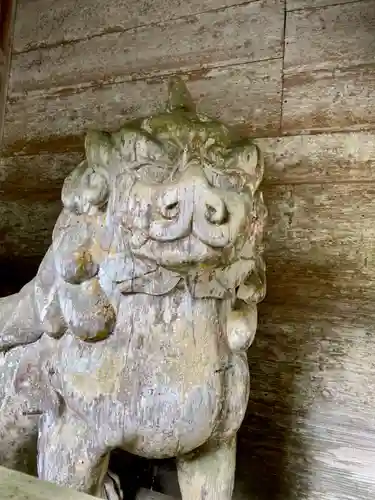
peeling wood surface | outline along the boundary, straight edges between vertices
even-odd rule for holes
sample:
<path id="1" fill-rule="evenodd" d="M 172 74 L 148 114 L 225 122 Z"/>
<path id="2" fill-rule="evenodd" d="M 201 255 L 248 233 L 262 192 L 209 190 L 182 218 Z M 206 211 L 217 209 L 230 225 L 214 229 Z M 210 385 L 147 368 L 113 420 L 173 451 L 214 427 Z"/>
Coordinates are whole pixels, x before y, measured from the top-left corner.
<path id="1" fill-rule="evenodd" d="M 258 139 L 257 142 L 264 153 L 265 159 L 265 183 L 270 184 L 312 184 L 364 182 L 373 182 L 375 178 L 375 134 L 372 130 L 367 132 L 358 132 L 311 135 L 301 135 L 285 137 Z"/>
<path id="2" fill-rule="evenodd" d="M 287 133 L 351 130 L 374 128 L 375 67 L 373 54 L 375 41 L 375 5 L 372 0 L 364 1 L 310 10 L 302 10 L 288 13 L 286 23 L 284 94 L 282 130 Z"/>
<path id="3" fill-rule="evenodd" d="M 96 81 L 97 82 L 120 81 L 131 75 L 158 74 L 178 69 L 191 69 L 267 59 L 282 56 L 282 25 L 283 13 L 281 0 L 263 0 L 244 4 L 215 12 L 209 12 L 121 32 L 113 32 L 70 44 L 65 44 L 14 55 L 14 61 L 10 78 L 10 87 L 13 92 Z"/>
<path id="4" fill-rule="evenodd" d="M 375 87 L 375 65 L 360 67 L 353 67 L 341 70 L 323 71 L 318 71 L 313 74 L 305 75 L 295 75 L 285 74 L 284 79 L 284 94 L 282 132 L 289 134 L 327 132 L 346 130 L 360 130 L 373 129 L 375 125 L 375 109 L 374 105 Z"/>
<path id="5" fill-rule="evenodd" d="M 357 2 L 364 0 L 286 0 L 287 11 L 290 11 L 300 9 L 314 9 L 322 7 L 336 5 Z"/>
<path id="6" fill-rule="evenodd" d="M 15 41 L 14 52 L 23 52 L 37 48 L 80 40 L 87 39 L 110 32 L 120 32 L 141 26 L 153 24 L 210 11 L 215 11 L 248 2 L 241 0 L 191 0 L 187 2 L 182 0 L 113 0 L 104 4 L 99 0 L 81 0 L 78 8 L 75 0 L 66 0 L 62 2 L 58 0 L 18 0 L 19 14 L 15 30 Z M 64 24 L 64 31 L 60 28 Z"/>
<path id="7" fill-rule="evenodd" d="M 375 366 L 374 353 L 375 293 L 375 61 L 375 3 L 371 0 L 287 0 L 285 58 L 282 62 L 283 1 L 270 0 L 249 2 L 225 0 L 143 2 L 111 0 L 104 9 L 98 0 L 81 2 L 78 11 L 71 0 L 55 0 L 50 10 L 44 7 L 46 0 L 20 1 L 17 19 L 11 93 L 8 100 L 5 133 L 6 156 L 0 162 L 0 260 L 0 280 L 9 281 L 10 257 L 32 269 L 48 245 L 51 230 L 60 209 L 59 190 L 65 173 L 81 158 L 83 131 L 96 126 L 114 129 L 126 118 L 143 115 L 162 107 L 166 98 L 165 79 L 168 73 L 183 72 L 200 110 L 237 124 L 239 132 L 255 135 L 265 154 L 266 166 L 264 192 L 270 212 L 267 239 L 268 296 L 260 309 L 260 324 L 256 340 L 248 354 L 252 373 L 251 401 L 239 439 L 237 484 L 234 500 L 373 500 L 375 493 L 374 464 Z"/>
<path id="8" fill-rule="evenodd" d="M 371 0 L 366 0 L 360 2 L 337 5 L 309 10 L 304 10 L 288 13 L 286 28 L 286 47 L 284 63 L 285 71 L 296 73 L 321 70 L 352 66 L 357 66 L 374 63 L 375 33 L 375 3 Z M 310 5 L 315 4 L 317 2 L 310 2 Z"/>

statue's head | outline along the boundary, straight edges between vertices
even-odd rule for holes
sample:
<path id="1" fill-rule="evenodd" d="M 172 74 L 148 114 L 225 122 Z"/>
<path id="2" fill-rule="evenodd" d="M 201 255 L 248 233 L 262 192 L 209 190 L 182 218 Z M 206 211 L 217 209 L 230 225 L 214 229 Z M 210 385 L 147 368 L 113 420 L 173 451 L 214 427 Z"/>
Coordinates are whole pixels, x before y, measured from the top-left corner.
<path id="1" fill-rule="evenodd" d="M 262 196 L 258 188 L 263 176 L 263 164 L 259 148 L 251 141 L 239 141 L 230 128 L 195 111 L 182 80 L 174 79 L 170 82 L 168 107 L 166 112 L 128 123 L 114 133 L 88 132 L 85 143 L 86 160 L 66 179 L 62 194 L 64 213 L 70 214 L 71 235 L 64 224 L 58 223 L 54 233 L 54 244 L 57 256 L 57 267 L 66 281 L 77 284 L 101 272 L 119 285 L 123 292 L 129 292 L 129 286 L 120 283 L 129 281 L 129 267 L 136 267 L 135 276 L 162 269 L 165 274 L 155 274 L 162 282 L 167 275 L 197 283 L 197 276 L 214 272 L 218 282 L 225 283 L 225 279 L 219 279 L 217 272 L 233 276 L 227 288 L 237 289 L 250 275 L 263 273 L 261 242 L 265 213 Z M 77 248 L 71 260 L 68 254 L 75 244 Z M 243 262 L 234 272 L 233 264 Z"/>
<path id="2" fill-rule="evenodd" d="M 263 166 L 259 150 L 252 142 L 236 143 L 230 129 L 218 122 L 198 114 L 182 99 L 180 108 L 176 95 L 181 96 L 181 81 L 172 81 L 171 98 L 175 106 L 165 113 L 130 123 L 114 133 L 88 132 L 85 143 L 86 160 L 66 181 L 63 192 L 63 200 L 65 207 L 78 213 L 91 213 L 98 211 L 106 214 L 106 223 L 115 231 L 120 230 L 134 256 L 152 260 L 167 268 L 182 269 L 187 266 L 230 262 L 241 248 L 252 229 L 251 225 L 258 212 L 260 201 L 257 190 L 263 174 Z"/>

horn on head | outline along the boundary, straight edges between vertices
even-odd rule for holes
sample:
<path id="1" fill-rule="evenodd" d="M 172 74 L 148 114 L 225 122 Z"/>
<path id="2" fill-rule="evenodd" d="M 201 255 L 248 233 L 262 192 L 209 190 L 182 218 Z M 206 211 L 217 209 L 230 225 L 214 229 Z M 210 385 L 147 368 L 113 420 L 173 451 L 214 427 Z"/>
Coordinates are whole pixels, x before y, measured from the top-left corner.
<path id="1" fill-rule="evenodd" d="M 184 81 L 183 81 L 181 77 L 176 76 L 169 78 L 168 87 L 168 92 L 167 111 L 179 110 L 178 109 L 192 112 L 196 112 L 196 107 Z"/>
<path id="2" fill-rule="evenodd" d="M 87 132 L 85 139 L 85 150 L 87 161 L 89 166 L 93 168 L 98 167 L 106 168 L 108 163 L 111 151 L 112 151 L 111 134 L 101 131 L 91 130 Z"/>

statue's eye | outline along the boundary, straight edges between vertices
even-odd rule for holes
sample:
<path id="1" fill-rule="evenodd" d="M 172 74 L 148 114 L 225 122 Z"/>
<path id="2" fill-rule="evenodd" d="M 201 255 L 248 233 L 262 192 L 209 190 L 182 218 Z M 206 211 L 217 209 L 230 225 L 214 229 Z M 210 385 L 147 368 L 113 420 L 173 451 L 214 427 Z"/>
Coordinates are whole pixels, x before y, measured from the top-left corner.
<path id="1" fill-rule="evenodd" d="M 210 185 L 218 189 L 223 190 L 241 192 L 244 188 L 246 184 L 246 175 L 244 172 L 243 174 L 237 171 L 232 170 L 222 171 L 217 170 L 211 167 L 205 167 L 204 170 L 207 179 Z"/>
<path id="2" fill-rule="evenodd" d="M 170 173 L 170 167 L 164 163 L 156 163 L 138 164 L 137 167 L 132 169 L 132 171 L 136 176 L 138 180 L 147 184 L 158 184 L 164 182 L 168 177 Z"/>

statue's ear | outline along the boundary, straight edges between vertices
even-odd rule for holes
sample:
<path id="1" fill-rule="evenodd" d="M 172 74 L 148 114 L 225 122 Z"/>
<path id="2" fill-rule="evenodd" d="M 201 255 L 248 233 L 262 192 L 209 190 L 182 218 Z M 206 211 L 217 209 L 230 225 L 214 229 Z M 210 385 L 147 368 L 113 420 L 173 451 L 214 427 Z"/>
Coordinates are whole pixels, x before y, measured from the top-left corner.
<path id="1" fill-rule="evenodd" d="M 249 180 L 248 185 L 253 195 L 258 188 L 263 178 L 264 170 L 264 163 L 262 154 L 258 146 L 253 143 L 248 143 L 243 145 L 235 147 L 231 152 L 231 160 L 229 166 L 230 167 L 244 171 L 247 175 Z"/>
<path id="2" fill-rule="evenodd" d="M 94 168 L 88 165 L 86 160 L 79 165 L 73 171 L 65 180 L 62 190 L 62 201 L 65 208 L 72 212 L 80 214 L 89 213 L 104 206 L 108 199 L 109 193 L 109 181 L 107 172 L 105 168 L 98 166 Z"/>

